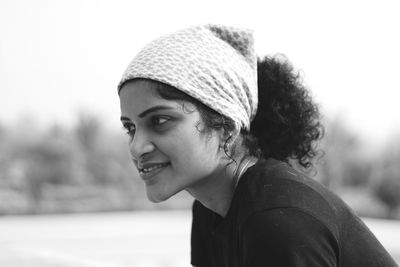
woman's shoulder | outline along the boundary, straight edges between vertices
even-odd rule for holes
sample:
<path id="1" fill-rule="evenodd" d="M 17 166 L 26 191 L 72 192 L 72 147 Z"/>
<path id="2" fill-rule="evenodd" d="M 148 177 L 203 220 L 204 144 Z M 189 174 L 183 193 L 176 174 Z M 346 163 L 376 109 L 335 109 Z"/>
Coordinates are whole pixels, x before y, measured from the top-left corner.
<path id="1" fill-rule="evenodd" d="M 278 205 L 283 204 L 288 205 L 288 201 L 294 205 L 297 205 L 299 200 L 308 197 L 319 198 L 317 197 L 325 198 L 324 202 L 331 202 L 330 198 L 332 193 L 320 183 L 314 180 L 305 174 L 293 168 L 289 164 L 270 158 L 272 159 L 260 159 L 255 165 L 248 169 L 239 182 L 238 187 L 239 194 L 246 200 L 253 202 L 264 202 L 268 200 L 268 204 Z M 328 195 L 330 199 L 325 199 Z"/>
<path id="2" fill-rule="evenodd" d="M 240 236 L 242 241 L 242 247 L 246 256 L 246 261 L 254 261 L 258 263 L 268 262 L 275 266 L 336 266 L 339 256 L 340 248 L 338 238 L 325 224 L 313 216 L 300 209 L 294 208 L 279 208 L 255 212 L 249 216 L 241 228 Z"/>
<path id="3" fill-rule="evenodd" d="M 293 168 L 292 166 L 285 162 L 271 158 L 266 159 L 262 158 L 258 160 L 258 162 L 247 171 L 245 175 L 252 176 L 251 180 L 254 182 L 262 182 L 263 179 L 267 179 L 270 181 L 280 181 L 284 179 L 290 180 L 302 183 L 311 183 L 315 182 L 308 176 L 304 173 L 300 171 Z"/>
<path id="4" fill-rule="evenodd" d="M 336 232 L 334 224 L 335 220 L 338 216 L 337 211 L 344 205 L 337 196 L 316 181 L 285 163 L 274 159 L 263 159 L 247 171 L 238 185 L 238 193 L 235 201 L 237 205 L 237 210 L 240 221 L 244 221 L 251 215 L 260 211 L 291 208 L 295 210 L 299 210 L 316 218 L 323 223 Z"/>

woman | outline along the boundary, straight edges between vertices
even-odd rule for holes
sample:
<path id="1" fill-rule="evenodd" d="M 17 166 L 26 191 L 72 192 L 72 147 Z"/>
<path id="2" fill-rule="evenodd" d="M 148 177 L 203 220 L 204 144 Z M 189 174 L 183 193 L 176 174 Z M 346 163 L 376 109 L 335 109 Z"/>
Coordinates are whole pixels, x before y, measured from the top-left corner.
<path id="1" fill-rule="evenodd" d="M 250 31 L 217 25 L 205 25 L 188 28 L 162 37 L 148 44 L 132 61 L 125 72 L 118 86 L 121 109 L 121 121 L 130 138 L 129 146 L 133 162 L 145 184 L 148 198 L 154 202 L 163 201 L 184 189 L 194 196 L 192 234 L 192 265 L 201 267 L 276 266 L 396 266 L 394 261 L 368 229 L 342 200 L 322 186 L 291 167 L 289 163 L 308 169 L 312 167 L 312 159 L 317 154 L 314 143 L 323 135 L 317 108 L 287 62 L 278 58 L 263 58 L 257 62 L 253 47 L 253 37 Z"/>

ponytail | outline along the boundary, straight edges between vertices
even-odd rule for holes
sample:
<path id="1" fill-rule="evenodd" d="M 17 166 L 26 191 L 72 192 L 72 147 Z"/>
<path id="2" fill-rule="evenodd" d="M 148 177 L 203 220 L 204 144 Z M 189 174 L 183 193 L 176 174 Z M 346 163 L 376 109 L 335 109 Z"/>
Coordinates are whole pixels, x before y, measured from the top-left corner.
<path id="1" fill-rule="evenodd" d="M 270 157 L 287 162 L 293 160 L 305 169 L 312 167 L 312 160 L 317 154 L 315 142 L 323 136 L 323 127 L 319 121 L 320 117 L 319 111 L 317 106 L 313 101 L 307 90 L 302 83 L 300 75 L 294 71 L 293 67 L 285 57 L 280 56 L 278 57 L 265 57 L 258 60 L 258 96 L 259 100 L 257 113 L 250 126 L 250 133 L 244 134 L 246 143 L 250 153 L 251 154 L 266 158 Z"/>

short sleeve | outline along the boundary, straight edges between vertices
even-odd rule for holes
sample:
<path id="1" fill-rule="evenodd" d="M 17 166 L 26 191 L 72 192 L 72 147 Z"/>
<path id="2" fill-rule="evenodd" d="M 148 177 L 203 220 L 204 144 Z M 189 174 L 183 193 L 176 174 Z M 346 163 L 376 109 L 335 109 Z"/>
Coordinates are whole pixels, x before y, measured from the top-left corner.
<path id="1" fill-rule="evenodd" d="M 339 258 L 339 245 L 337 240 L 328 228 L 319 220 L 298 208 L 280 208 L 276 209 L 266 210 L 257 212 L 248 217 L 242 227 L 241 234 L 242 239 L 241 246 L 241 266 L 248 267 L 269 266 L 302 267 L 332 267 L 337 266 Z"/>

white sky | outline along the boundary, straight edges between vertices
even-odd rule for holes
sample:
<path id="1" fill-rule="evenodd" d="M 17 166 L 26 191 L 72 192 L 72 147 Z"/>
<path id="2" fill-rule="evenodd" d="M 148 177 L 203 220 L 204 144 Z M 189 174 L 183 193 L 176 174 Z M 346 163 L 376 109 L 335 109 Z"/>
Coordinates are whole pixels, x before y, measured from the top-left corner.
<path id="1" fill-rule="evenodd" d="M 129 62 L 143 45 L 162 34 L 200 23 L 220 23 L 255 29 L 256 47 L 259 55 L 281 53 L 286 54 L 295 67 L 303 70 L 306 81 L 327 117 L 340 113 L 352 127 L 372 140 L 381 139 L 400 127 L 399 79 L 400 45 L 400 6 L 397 1 L 286 1 L 192 1 L 72 0 L 0 0 L 0 122 L 4 124 L 20 120 L 22 115 L 29 115 L 45 125 L 54 121 L 59 124 L 72 124 L 79 110 L 90 111 L 102 116 L 104 123 L 119 128 L 119 102 L 116 89 L 119 79 Z"/>

